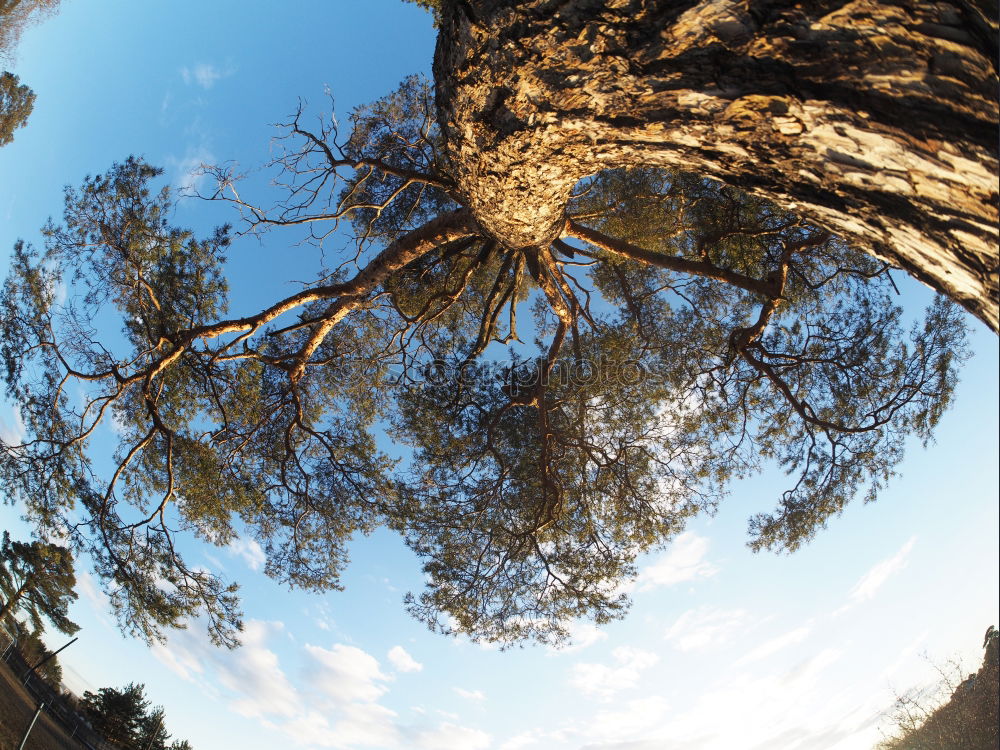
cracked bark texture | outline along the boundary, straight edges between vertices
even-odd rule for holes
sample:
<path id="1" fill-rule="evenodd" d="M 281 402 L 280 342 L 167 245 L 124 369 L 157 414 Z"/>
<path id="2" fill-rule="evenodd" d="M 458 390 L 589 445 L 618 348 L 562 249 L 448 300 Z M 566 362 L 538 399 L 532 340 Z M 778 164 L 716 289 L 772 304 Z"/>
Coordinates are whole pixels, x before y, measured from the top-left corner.
<path id="1" fill-rule="evenodd" d="M 695 171 L 765 196 L 896 265 L 954 299 L 996 331 L 998 327 L 998 90 L 995 4 L 971 2 L 756 2 L 752 0 L 521 0 L 447 0 L 434 65 L 439 119 L 457 187 L 481 227 L 506 247 L 542 246 L 561 234 L 568 195 L 579 179 L 606 168 L 645 165 Z"/>

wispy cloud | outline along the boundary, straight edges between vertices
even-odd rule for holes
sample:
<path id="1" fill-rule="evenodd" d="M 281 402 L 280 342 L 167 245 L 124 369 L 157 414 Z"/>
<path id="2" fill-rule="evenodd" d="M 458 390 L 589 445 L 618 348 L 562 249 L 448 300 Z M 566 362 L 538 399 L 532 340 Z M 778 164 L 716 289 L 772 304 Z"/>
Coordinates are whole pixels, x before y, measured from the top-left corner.
<path id="1" fill-rule="evenodd" d="M 206 177 L 204 173 L 204 166 L 215 162 L 216 158 L 212 152 L 206 145 L 188 147 L 183 157 L 168 156 L 165 161 L 170 171 L 173 175 L 173 186 L 184 195 L 197 191 Z"/>
<path id="2" fill-rule="evenodd" d="M 583 693 L 606 701 L 621 691 L 636 686 L 642 672 L 658 662 L 660 657 L 652 652 L 626 646 L 613 649 L 612 654 L 615 663 L 611 665 L 595 663 L 581 663 L 574 665 L 570 678 L 570 684 Z"/>
<path id="3" fill-rule="evenodd" d="M 486 696 L 481 690 L 468 690 L 458 687 L 454 687 L 453 690 L 456 694 L 465 699 L 478 702 L 482 702 L 485 701 Z"/>
<path id="4" fill-rule="evenodd" d="M 182 78 L 185 84 L 198 86 L 209 91 L 219 80 L 235 75 L 236 69 L 231 63 L 221 66 L 205 62 L 199 62 L 189 67 L 185 66 L 180 69 Z"/>
<path id="5" fill-rule="evenodd" d="M 397 671 L 404 672 L 420 672 L 423 668 L 423 664 L 417 661 L 400 645 L 397 645 L 388 651 L 388 658 L 390 662 Z"/>
<path id="6" fill-rule="evenodd" d="M 108 627 L 114 627 L 108 613 L 110 606 L 110 601 L 93 575 L 85 570 L 77 570 L 76 575 L 77 588 L 88 602 L 99 620 Z"/>
<path id="7" fill-rule="evenodd" d="M 259 543 L 255 540 L 251 538 L 238 537 L 229 544 L 226 549 L 230 554 L 241 558 L 250 569 L 256 571 L 262 567 L 266 560 L 265 554 Z"/>
<path id="8" fill-rule="evenodd" d="M 876 564 L 862 576 L 849 593 L 850 603 L 858 603 L 872 599 L 883 585 L 887 582 L 890 577 L 904 568 L 908 562 L 908 558 L 916 542 L 915 535 L 905 543 L 895 555 Z"/>
<path id="9" fill-rule="evenodd" d="M 313 664 L 307 672 L 307 679 L 311 687 L 338 704 L 375 701 L 387 691 L 385 683 L 390 677 L 382 672 L 376 659 L 358 647 L 336 644 L 330 650 L 308 644 L 305 649 Z"/>
<path id="10" fill-rule="evenodd" d="M 685 582 L 712 577 L 718 572 L 718 568 L 706 560 L 709 544 L 708 539 L 691 532 L 684 532 L 675 539 L 668 550 L 649 566 L 642 570 L 637 583 L 640 591 L 661 586 L 670 586 Z"/>
<path id="11" fill-rule="evenodd" d="M 414 739 L 419 747 L 429 750 L 483 750 L 490 746 L 490 737 L 486 732 L 445 722 L 434 728 L 418 731 Z"/>
<path id="12" fill-rule="evenodd" d="M 589 738 L 611 741 L 616 745 L 621 740 L 629 740 L 639 737 L 664 720 L 668 712 L 668 702 L 663 696 L 652 695 L 617 703 L 613 706 L 596 713 L 588 724 L 583 734 Z M 669 747 L 674 744 L 662 743 L 657 748 Z M 631 744 L 623 747 L 633 748 Z M 588 750 L 591 746 L 588 741 Z"/>
<path id="13" fill-rule="evenodd" d="M 361 747 L 398 748 L 401 741 L 400 731 L 395 722 L 397 713 L 377 703 L 354 703 L 343 708 L 339 716 L 332 721 L 325 712 L 310 710 L 282 727 L 292 738 L 309 747 L 331 747 L 346 750 Z"/>
<path id="14" fill-rule="evenodd" d="M 630 700 L 615 699 L 613 705 L 557 727 L 523 730 L 501 745 L 501 750 L 516 750 L 582 746 L 590 750 L 655 750 L 668 747 L 680 750 L 728 750 L 735 747 L 759 750 L 776 747 L 817 748 L 833 747 L 843 739 L 870 727 L 873 712 L 857 710 L 864 700 L 863 692 L 856 689 L 830 694 L 826 672 L 843 657 L 843 650 L 829 648 L 819 651 L 791 668 L 777 671 L 768 668 L 755 676 L 742 669 L 724 670 L 692 704 L 681 692 L 670 699 L 652 692 Z M 873 743 L 853 743 L 851 747 L 870 747 Z M 807 710 L 812 712 L 806 722 L 801 719 Z"/>
<path id="15" fill-rule="evenodd" d="M 337 642 L 327 647 L 306 643 L 299 652 L 307 665 L 295 679 L 283 670 L 277 653 L 266 642 L 285 630 L 282 623 L 250 620 L 243 634 L 243 646 L 235 651 L 213 648 L 196 628 L 172 633 L 168 646 L 154 646 L 154 655 L 175 673 L 208 689 L 217 684 L 231 695 L 230 707 L 241 715 L 257 720 L 260 725 L 286 734 L 291 747 L 330 748 L 349 750 L 367 747 L 401 750 L 405 748 L 479 749 L 489 747 L 491 736 L 477 729 L 459 725 L 460 716 L 451 714 L 447 720 L 406 722 L 382 702 L 394 677 L 384 671 L 376 658 L 361 648 Z M 419 664 L 400 647 L 392 648 L 389 659 L 399 670 L 399 664 Z M 468 691 L 473 700 L 482 693 Z"/>
<path id="16" fill-rule="evenodd" d="M 566 654 L 580 651 L 600 641 L 605 640 L 608 636 L 607 632 L 590 622 L 573 621 L 566 626 L 569 633 L 569 641 L 564 644 L 548 646 L 550 654 Z"/>
<path id="17" fill-rule="evenodd" d="M 701 607 L 684 612 L 664 634 L 665 639 L 672 642 L 675 648 L 681 651 L 690 651 L 717 646 L 727 641 L 736 633 L 746 628 L 750 618 L 745 609 L 725 610 L 708 607 Z"/>
<path id="18" fill-rule="evenodd" d="M 16 445 L 21 444 L 26 436 L 26 429 L 19 410 L 12 407 L 7 407 L 8 418 L 0 417 L 0 441 L 8 445 Z"/>
<path id="19" fill-rule="evenodd" d="M 299 703 L 295 689 L 281 668 L 277 654 L 266 646 L 268 636 L 283 630 L 285 626 L 279 622 L 266 622 L 251 620 L 246 626 L 241 638 L 242 642 L 238 658 L 226 658 L 229 654 L 219 651 L 217 655 L 217 674 L 221 684 L 240 696 L 232 703 L 233 710 L 247 717 L 260 717 L 265 716 L 294 717 L 299 709 Z"/>
<path id="20" fill-rule="evenodd" d="M 737 665 L 747 664 L 764 659 L 786 648 L 801 642 L 811 633 L 811 626 L 803 626 L 773 638 L 769 639 L 747 653 L 737 661 Z"/>

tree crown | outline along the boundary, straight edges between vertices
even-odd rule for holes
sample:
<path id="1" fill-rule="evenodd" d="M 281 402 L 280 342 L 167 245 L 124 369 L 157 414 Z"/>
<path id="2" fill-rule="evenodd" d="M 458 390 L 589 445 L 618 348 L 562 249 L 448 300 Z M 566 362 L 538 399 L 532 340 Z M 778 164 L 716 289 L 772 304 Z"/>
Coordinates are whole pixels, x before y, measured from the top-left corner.
<path id="1" fill-rule="evenodd" d="M 76 582 L 72 555 L 69 549 L 59 545 L 41 542 L 24 543 L 11 540 L 9 533 L 5 531 L 0 549 L 0 591 L 5 599 L 0 620 L 10 612 L 20 611 L 26 614 L 36 632 L 43 630 L 43 617 L 49 620 L 60 632 L 71 635 L 79 630 L 79 626 L 67 617 L 69 605 L 79 597 L 74 590 Z"/>
<path id="2" fill-rule="evenodd" d="M 13 134 L 15 130 L 25 125 L 33 109 L 35 99 L 35 95 L 27 85 L 20 84 L 18 77 L 10 72 L 3 72 L 0 76 L 0 147 L 9 144 L 13 139 Z"/>
<path id="3" fill-rule="evenodd" d="M 46 227 L 43 251 L 20 243 L 1 299 L 10 313 L 0 333 L 9 394 L 20 404 L 28 439 L 4 448 L 0 472 L 33 517 L 91 555 L 126 628 L 150 639 L 204 611 L 214 640 L 232 646 L 240 623 L 235 586 L 186 563 L 174 540 L 184 531 L 223 545 L 241 531 L 255 535 L 267 554 L 266 573 L 285 583 L 319 591 L 339 587 L 351 536 L 383 525 L 398 530 L 423 561 L 429 588 L 408 598 L 409 609 L 431 626 L 508 644 L 525 638 L 560 639 L 575 616 L 607 621 L 626 611 L 620 584 L 634 574 L 637 555 L 668 543 L 694 513 L 713 511 L 731 481 L 775 460 L 791 477 L 774 511 L 750 519 L 750 546 L 794 551 L 860 492 L 872 500 L 892 474 L 909 435 L 926 441 L 950 400 L 965 348 L 961 313 L 940 299 L 912 326 L 894 303 L 889 267 L 775 205 L 702 178 L 663 169 L 608 169 L 578 184 L 558 240 L 538 247 L 510 247 L 482 231 L 448 175 L 426 82 L 409 78 L 396 93 L 353 113 L 351 134 L 342 142 L 333 118 L 311 132 L 294 115 L 275 165 L 287 191 L 272 209 L 245 199 L 232 172 L 218 168 L 216 199 L 233 203 L 254 231 L 304 226 L 313 242 L 349 225 L 357 245 L 299 291 L 245 316 L 229 318 L 222 262 L 230 237 L 226 226 L 203 238 L 169 224 L 171 194 L 151 187 L 160 171 L 133 157 L 67 193 L 63 221 Z M 110 458 L 91 449 L 101 420 L 113 420 L 117 446 Z M 401 462 L 386 455 L 375 436 L 382 425 L 413 457 Z M 69 283 L 79 292 L 62 300 L 59 290 Z"/>

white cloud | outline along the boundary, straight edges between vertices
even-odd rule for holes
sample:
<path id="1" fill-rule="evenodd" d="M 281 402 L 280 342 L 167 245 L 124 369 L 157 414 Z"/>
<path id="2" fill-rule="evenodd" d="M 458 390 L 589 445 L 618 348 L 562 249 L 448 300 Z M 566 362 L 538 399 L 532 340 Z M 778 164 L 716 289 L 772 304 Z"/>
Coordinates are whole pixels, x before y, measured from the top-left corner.
<path id="1" fill-rule="evenodd" d="M 480 702 L 485 701 L 486 696 L 481 690 L 468 690 L 458 687 L 454 687 L 453 690 L 456 694 L 465 699 Z"/>
<path id="2" fill-rule="evenodd" d="M 590 622 L 573 621 L 566 626 L 569 633 L 569 641 L 563 644 L 548 646 L 550 653 L 566 654 L 582 650 L 608 637 L 607 632 Z"/>
<path id="3" fill-rule="evenodd" d="M 260 569 L 266 560 L 264 552 L 260 545 L 256 540 L 249 538 L 238 537 L 229 544 L 226 549 L 232 555 L 240 557 L 250 569 L 256 571 Z"/>
<path id="4" fill-rule="evenodd" d="M 251 620 L 246 625 L 241 637 L 242 645 L 238 651 L 230 652 L 208 646 L 216 663 L 218 680 L 223 685 L 240 696 L 231 705 L 236 712 L 248 717 L 260 717 L 266 715 L 291 717 L 299 711 L 299 702 L 296 691 L 280 667 L 277 654 L 265 646 L 268 636 L 284 629 L 283 623 Z"/>
<path id="5" fill-rule="evenodd" d="M 401 672 L 417 672 L 423 670 L 423 665 L 415 660 L 402 646 L 397 645 L 388 651 L 388 659 L 395 669 Z"/>
<path id="6" fill-rule="evenodd" d="M 684 532 L 676 538 L 667 551 L 641 572 L 638 581 L 639 591 L 661 586 L 671 586 L 679 583 L 712 577 L 719 570 L 704 559 L 708 550 L 708 539 L 691 532 Z"/>
<path id="7" fill-rule="evenodd" d="M 12 407 L 7 407 L 10 421 L 6 418 L 0 417 L 0 441 L 7 445 L 17 445 L 21 444 L 26 436 L 26 429 L 19 410 Z"/>
<path id="8" fill-rule="evenodd" d="M 307 644 L 305 648 L 313 663 L 307 672 L 307 678 L 313 688 L 321 692 L 336 704 L 345 704 L 355 702 L 375 702 L 387 689 L 383 683 L 391 679 L 380 670 L 378 660 L 360 648 L 336 643 L 330 650 Z"/>
<path id="9" fill-rule="evenodd" d="M 666 746 L 688 750 L 728 750 L 732 748 L 831 748 L 857 730 L 857 726 L 871 717 L 852 714 L 852 708 L 857 705 L 859 689 L 831 694 L 825 671 L 839 660 L 843 651 L 826 648 L 789 670 L 750 675 L 741 670 L 724 673 L 690 705 L 669 707 L 664 697 L 652 695 L 629 702 L 618 703 L 606 711 L 595 713 L 589 721 L 573 728 L 574 735 L 584 739 L 588 750 L 657 750 Z M 872 747 L 871 742 L 850 747 Z"/>
<path id="10" fill-rule="evenodd" d="M 339 718 L 332 723 L 323 713 L 312 710 L 286 723 L 282 728 L 298 742 L 313 746 L 341 748 L 345 750 L 361 747 L 387 748 L 400 746 L 400 733 L 395 721 L 397 713 L 376 703 L 356 703 L 344 707 Z"/>
<path id="11" fill-rule="evenodd" d="M 206 177 L 203 169 L 205 165 L 214 163 L 216 159 L 211 150 L 203 145 L 188 147 L 184 156 L 180 158 L 169 156 L 165 159 L 166 164 L 174 175 L 173 184 L 176 189 L 183 194 L 188 194 L 198 190 Z"/>
<path id="12" fill-rule="evenodd" d="M 653 695 L 624 702 L 612 708 L 597 712 L 586 728 L 587 737 L 616 743 L 624 739 L 637 739 L 666 718 L 668 711 L 668 701 L 661 696 Z M 664 744 L 656 747 L 668 746 Z"/>
<path id="13" fill-rule="evenodd" d="M 790 646 L 801 642 L 811 633 L 811 626 L 803 626 L 766 641 L 750 651 L 737 661 L 737 665 L 747 664 L 764 659 Z"/>
<path id="14" fill-rule="evenodd" d="M 483 750 L 490 745 L 490 736 L 482 731 L 445 722 L 432 729 L 423 730 L 417 733 L 415 739 L 419 747 L 429 750 Z"/>
<path id="15" fill-rule="evenodd" d="M 266 646 L 268 638 L 285 630 L 283 623 L 248 620 L 241 636 L 241 647 L 233 651 L 212 646 L 197 621 L 191 622 L 187 629 L 172 632 L 166 644 L 154 646 L 151 650 L 154 656 L 169 669 L 186 680 L 194 682 L 207 691 L 214 692 L 214 685 L 220 685 L 231 692 L 230 708 L 241 715 L 264 722 L 268 716 L 291 718 L 301 711 L 301 701 L 296 689 L 281 668 L 277 654 Z"/>
<path id="16" fill-rule="evenodd" d="M 230 708 L 241 715 L 255 719 L 263 726 L 283 732 L 298 746 L 337 748 L 343 750 L 366 747 L 397 748 L 412 745 L 403 742 L 402 731 L 396 712 L 377 702 L 387 691 L 385 683 L 391 679 L 382 672 L 376 659 L 362 649 L 337 643 L 328 649 L 306 644 L 303 652 L 310 663 L 302 676 L 307 688 L 292 683 L 280 666 L 277 654 L 266 646 L 266 640 L 285 630 L 281 623 L 251 620 L 244 630 L 241 649 L 231 651 L 215 648 L 196 629 L 172 633 L 167 647 L 154 647 L 153 654 L 171 670 L 209 690 L 217 683 L 232 693 Z"/>
<path id="17" fill-rule="evenodd" d="M 750 618 L 745 610 L 725 610 L 707 607 L 685 611 L 664 634 L 665 639 L 672 642 L 679 651 L 690 651 L 710 647 L 715 647 L 729 640 L 732 635 L 745 628 Z"/>
<path id="18" fill-rule="evenodd" d="M 911 537 L 900 549 L 895 555 L 874 565 L 871 569 L 860 578 L 849 594 L 849 598 L 852 603 L 858 603 L 872 599 L 891 576 L 904 568 L 908 561 L 908 557 L 916 541 L 916 537 Z"/>
<path id="19" fill-rule="evenodd" d="M 248 620 L 241 635 L 241 647 L 232 651 L 211 645 L 204 632 L 202 621 L 187 622 L 188 628 L 171 632 L 167 643 L 154 645 L 151 649 L 152 655 L 169 669 L 184 679 L 195 683 L 208 694 L 217 695 L 216 685 L 220 685 L 230 692 L 230 709 L 248 718 L 255 718 L 263 724 L 268 722 L 267 716 L 282 718 L 293 717 L 300 709 L 301 701 L 295 688 L 281 668 L 277 654 L 267 647 L 267 640 L 275 634 L 284 632 L 284 623 L 272 621 Z"/>
<path id="20" fill-rule="evenodd" d="M 642 672 L 658 662 L 660 657 L 652 652 L 626 646 L 613 649 L 612 655 L 616 663 L 611 665 L 592 663 L 581 663 L 574 665 L 570 678 L 570 684 L 585 694 L 606 700 L 622 690 L 636 686 Z"/>
<path id="21" fill-rule="evenodd" d="M 93 575 L 86 571 L 80 571 L 76 576 L 77 585 L 80 591 L 89 602 L 98 610 L 105 610 L 109 604 L 108 597 L 99 586 L 95 580 Z"/>
<path id="22" fill-rule="evenodd" d="M 206 90 L 211 89 L 219 80 L 233 75 L 236 71 L 231 64 L 223 68 L 210 63 L 201 62 L 190 67 L 184 66 L 180 72 L 185 84 L 195 84 Z"/>
<path id="23" fill-rule="evenodd" d="M 648 744 L 642 741 L 650 731 L 662 724 L 668 715 L 668 702 L 663 696 L 651 695 L 636 699 L 616 702 L 615 706 L 592 713 L 584 720 L 555 729 L 537 728 L 521 732 L 508 739 L 500 746 L 500 750 L 521 750 L 525 748 L 544 750 L 554 747 L 582 747 L 586 750 L 601 749 L 614 750 L 660 750 L 666 747 L 682 747 L 670 741 L 658 741 Z"/>
<path id="24" fill-rule="evenodd" d="M 171 638 L 171 645 L 155 643 L 150 647 L 154 657 L 170 670 L 186 681 L 193 681 L 196 674 L 203 674 L 204 670 L 203 662 L 189 649 L 176 647 L 175 638 Z"/>
<path id="25" fill-rule="evenodd" d="M 787 685 L 799 688 L 815 685 L 819 674 L 838 661 L 844 652 L 842 649 L 826 648 L 795 667 L 784 676 L 783 681 Z"/>
<path id="26" fill-rule="evenodd" d="M 399 744 L 399 730 L 395 720 L 397 715 L 394 711 L 376 703 L 366 703 L 362 704 L 353 704 L 344 710 L 341 717 L 334 726 L 334 732 L 337 747 L 352 748 L 359 746 L 390 747 Z"/>
<path id="27" fill-rule="evenodd" d="M 309 711 L 304 714 L 286 722 L 281 727 L 273 726 L 277 729 L 282 729 L 299 743 L 324 747 L 334 746 L 334 732 L 329 720 L 321 713 L 317 711 Z"/>
<path id="28" fill-rule="evenodd" d="M 76 579 L 78 591 L 83 594 L 84 599 L 88 602 L 97 619 L 104 625 L 110 629 L 116 628 L 109 614 L 111 606 L 109 599 L 94 576 L 86 570 L 82 570 L 76 573 Z"/>

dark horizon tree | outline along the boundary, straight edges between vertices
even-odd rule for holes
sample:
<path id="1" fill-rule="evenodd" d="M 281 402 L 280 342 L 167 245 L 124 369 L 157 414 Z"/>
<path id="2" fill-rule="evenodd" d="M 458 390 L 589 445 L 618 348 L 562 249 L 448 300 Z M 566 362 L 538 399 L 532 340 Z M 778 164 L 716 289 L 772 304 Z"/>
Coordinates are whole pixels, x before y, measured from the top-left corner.
<path id="1" fill-rule="evenodd" d="M 964 675 L 960 662 L 951 661 L 935 666 L 941 678 L 938 685 L 915 689 L 897 697 L 889 717 L 892 725 L 892 733 L 876 746 L 875 750 L 937 750 L 941 748 L 961 748 L 965 750 L 995 750 L 1000 744 L 1000 676 L 998 672 L 998 641 L 996 627 L 991 625 L 988 629 L 983 643 L 984 654 L 981 665 L 976 672 Z"/>
<path id="2" fill-rule="evenodd" d="M 56 530 L 93 559 L 124 629 L 149 639 L 204 612 L 214 642 L 235 645 L 240 622 L 236 586 L 185 562 L 175 542 L 187 533 L 218 545 L 249 532 L 267 553 L 266 573 L 281 582 L 315 591 L 338 589 L 351 537 L 383 526 L 396 529 L 423 561 L 428 590 L 408 599 L 410 611 L 433 627 L 508 644 L 527 638 L 560 639 L 573 617 L 606 621 L 623 615 L 637 555 L 666 545 L 695 513 L 713 511 L 731 482 L 775 463 L 790 474 L 775 509 L 750 518 L 750 546 L 791 551 L 807 541 L 858 494 L 872 501 L 895 471 L 909 437 L 927 442 L 951 399 L 965 348 L 963 315 L 943 298 L 913 322 L 895 304 L 891 267 L 812 220 L 773 202 L 768 191 L 746 192 L 658 163 L 624 163 L 579 100 L 579 132 L 595 134 L 594 156 L 582 152 L 568 116 L 537 120 L 587 167 L 571 181 L 561 152 L 538 151 L 499 89 L 488 112 L 475 111 L 475 71 L 448 56 L 474 32 L 460 20 L 475 10 L 497 21 L 497 33 L 543 32 L 543 5 L 524 3 L 528 25 L 505 26 L 523 6 L 478 2 L 443 6 L 435 87 L 414 76 L 389 96 L 356 110 L 344 135 L 331 115 L 308 128 L 301 108 L 289 119 L 275 163 L 280 196 L 256 201 L 232 167 L 214 167 L 215 198 L 238 208 L 243 232 L 297 231 L 318 245 L 341 229 L 356 240 L 346 252 L 325 252 L 314 283 L 257 309 L 230 314 L 223 265 L 229 227 L 203 238 L 171 225 L 172 196 L 151 186 L 160 171 L 134 157 L 66 192 L 63 221 L 47 226 L 43 250 L 19 242 L 1 301 L 8 313 L 0 333 L 9 396 L 20 405 L 26 440 L 3 448 L 0 475 L 42 530 Z M 588 22 L 579 27 L 594 64 L 618 58 Z M 375 436 L 382 427 L 413 456 L 402 464 L 380 450 Z M 581 67 L 581 84 L 597 97 L 608 77 Z M 94 449 L 102 423 L 114 427 L 115 451 Z M 577 20 L 593 19 L 596 3 L 560 5 Z M 605 3 L 601 12 L 620 14 L 627 3 Z M 560 34 L 562 9 L 549 19 Z"/>
<path id="3" fill-rule="evenodd" d="M 42 662 L 36 672 L 45 681 L 55 690 L 59 691 L 62 683 L 63 671 L 57 655 L 48 659 L 44 658 L 52 653 L 43 639 L 43 634 L 41 630 L 37 629 L 32 630 L 13 616 L 9 615 L 0 622 L 17 641 L 17 648 L 21 655 L 30 666 Z"/>
<path id="4" fill-rule="evenodd" d="M 145 693 L 145 685 L 141 683 L 129 683 L 120 690 L 110 687 L 101 688 L 95 693 L 86 691 L 80 702 L 81 708 L 95 730 L 110 742 L 125 750 L 193 750 L 188 740 L 175 740 L 168 745 L 170 734 L 166 728 L 165 711 L 162 706 L 152 706 Z"/>
<path id="5" fill-rule="evenodd" d="M 147 714 L 149 703 L 145 696 L 145 684 L 130 683 L 121 690 L 109 687 L 100 688 L 97 692 L 85 691 L 80 703 L 82 710 L 94 729 L 98 732 L 109 742 L 124 748 L 133 747 Z"/>

